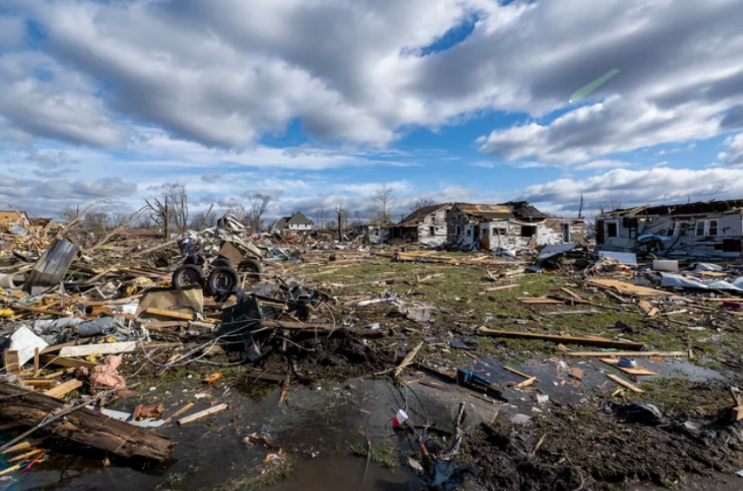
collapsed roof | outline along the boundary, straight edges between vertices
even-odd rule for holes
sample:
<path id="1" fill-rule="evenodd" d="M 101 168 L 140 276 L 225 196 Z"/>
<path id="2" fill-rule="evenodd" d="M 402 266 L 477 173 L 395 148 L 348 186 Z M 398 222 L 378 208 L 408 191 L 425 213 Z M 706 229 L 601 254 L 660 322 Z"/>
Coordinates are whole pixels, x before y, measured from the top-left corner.
<path id="1" fill-rule="evenodd" d="M 456 203 L 455 206 L 465 214 L 471 217 L 486 220 L 509 218 L 534 219 L 545 219 L 549 217 L 525 201 L 512 202 L 507 203 L 490 205 L 461 203 Z"/>
<path id="2" fill-rule="evenodd" d="M 722 213 L 743 208 L 743 200 L 737 200 L 715 201 L 689 203 L 670 205 L 663 205 L 651 207 L 645 205 L 632 208 L 614 210 L 600 214 L 599 217 L 607 217 L 630 216 L 638 215 L 645 216 L 695 215 L 695 214 L 718 213 Z"/>

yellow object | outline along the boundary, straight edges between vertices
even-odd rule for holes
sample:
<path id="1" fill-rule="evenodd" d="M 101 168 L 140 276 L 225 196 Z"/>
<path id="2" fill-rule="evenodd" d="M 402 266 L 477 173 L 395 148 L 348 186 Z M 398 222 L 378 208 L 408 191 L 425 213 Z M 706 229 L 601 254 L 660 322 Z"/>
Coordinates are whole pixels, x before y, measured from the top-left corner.
<path id="1" fill-rule="evenodd" d="M 14 315 L 16 313 L 11 309 L 0 309 L 0 317 L 10 317 Z"/>

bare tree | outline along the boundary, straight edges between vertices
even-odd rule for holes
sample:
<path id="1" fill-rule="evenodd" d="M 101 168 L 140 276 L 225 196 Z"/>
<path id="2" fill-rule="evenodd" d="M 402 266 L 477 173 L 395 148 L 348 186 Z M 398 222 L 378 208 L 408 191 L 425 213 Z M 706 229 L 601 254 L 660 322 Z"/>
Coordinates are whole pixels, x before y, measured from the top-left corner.
<path id="1" fill-rule="evenodd" d="M 578 214 L 578 218 L 582 218 L 582 214 L 584 203 L 584 197 L 582 193 L 581 193 L 580 197 L 580 201 Z"/>
<path id="2" fill-rule="evenodd" d="M 617 200 L 611 200 L 607 202 L 602 202 L 600 205 L 600 213 L 603 213 L 621 209 L 622 205 L 621 201 Z"/>
<path id="3" fill-rule="evenodd" d="M 411 213 L 412 213 L 422 208 L 437 205 L 437 201 L 431 198 L 420 198 L 416 199 L 411 209 Z"/>
<path id="4" fill-rule="evenodd" d="M 379 190 L 371 197 L 377 204 L 377 215 L 376 220 L 381 223 L 384 224 L 391 222 L 390 209 L 394 199 L 394 191 L 385 184 L 379 187 Z"/>
<path id="5" fill-rule="evenodd" d="M 262 225 L 263 216 L 269 204 L 272 200 L 271 196 L 267 194 L 254 193 L 247 196 L 247 208 L 245 211 L 245 218 L 253 231 L 258 231 Z"/>
<path id="6" fill-rule="evenodd" d="M 173 184 L 166 184 L 161 187 L 163 194 L 162 198 L 158 197 L 154 197 L 152 201 L 146 200 L 149 215 L 156 224 L 164 230 L 165 239 L 169 240 L 171 231 L 186 232 L 189 222 L 189 218 L 188 195 L 184 184 L 175 183 Z"/>
<path id="7" fill-rule="evenodd" d="M 201 211 L 193 214 L 191 219 L 190 228 L 198 231 L 207 228 L 215 227 L 218 219 L 216 214 L 212 212 L 214 204 L 213 206 L 212 204 L 208 211 Z"/>
<path id="8" fill-rule="evenodd" d="M 325 220 L 325 210 L 319 207 L 315 209 L 315 221 L 317 224 L 319 229 L 323 229 L 325 224 L 324 222 Z"/>

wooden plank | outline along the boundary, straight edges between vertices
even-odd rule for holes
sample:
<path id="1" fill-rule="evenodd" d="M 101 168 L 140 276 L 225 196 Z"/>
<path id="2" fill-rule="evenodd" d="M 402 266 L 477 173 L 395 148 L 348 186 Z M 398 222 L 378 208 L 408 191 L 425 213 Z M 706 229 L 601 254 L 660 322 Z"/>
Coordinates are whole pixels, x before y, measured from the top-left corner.
<path id="1" fill-rule="evenodd" d="M 558 343 L 578 344 L 590 346 L 596 346 L 600 347 L 633 350 L 639 350 L 643 349 L 645 345 L 641 343 L 618 341 L 602 338 L 595 336 L 572 336 L 568 335 L 564 336 L 543 334 L 526 333 L 515 331 L 503 331 L 484 328 L 480 328 L 477 333 L 483 335 L 495 337 L 511 338 L 530 339 L 550 341 Z"/>
<path id="2" fill-rule="evenodd" d="M 504 365 L 503 368 L 505 370 L 518 375 L 526 379 L 535 378 L 535 382 L 539 382 L 539 380 L 532 376 L 526 374 L 520 371 L 506 365 Z"/>
<path id="3" fill-rule="evenodd" d="M 498 291 L 517 288 L 521 286 L 517 282 L 516 284 L 506 285 L 504 285 L 493 287 L 488 288 L 477 294 L 479 295 L 484 295 L 489 292 Z"/>
<path id="4" fill-rule="evenodd" d="M 607 374 L 607 377 L 626 388 L 638 393 L 643 393 L 644 391 L 638 387 L 628 382 L 616 375 L 612 374 Z"/>
<path id="5" fill-rule="evenodd" d="M 184 425 L 196 421 L 205 417 L 222 411 L 228 409 L 228 404 L 224 403 L 218 405 L 185 417 L 177 421 L 179 425 Z"/>
<path id="6" fill-rule="evenodd" d="M 615 289 L 622 294 L 640 297 L 647 297 L 670 296 L 674 294 L 664 291 L 655 289 L 632 284 L 617 280 L 605 279 L 590 279 L 586 282 L 590 285 L 608 289 Z"/>
<path id="7" fill-rule="evenodd" d="M 84 383 L 79 380 L 75 379 L 71 379 L 43 392 L 44 394 L 50 397 L 61 398 L 68 393 L 81 387 Z"/>
<path id="8" fill-rule="evenodd" d="M 144 310 L 147 314 L 176 319 L 181 320 L 195 320 L 197 315 L 193 314 L 189 314 L 176 312 L 157 308 L 151 307 Z"/>
<path id="9" fill-rule="evenodd" d="M 30 457 L 37 455 L 43 452 L 45 452 L 45 450 L 41 449 L 36 449 L 29 452 L 19 455 L 8 460 L 8 463 L 18 462 L 19 461 L 23 461 L 29 458 Z"/>
<path id="10" fill-rule="evenodd" d="M 45 388 L 54 386 L 57 382 L 55 380 L 47 379 L 38 379 L 28 378 L 23 380 L 24 383 L 31 386 L 35 388 Z"/>
<path id="11" fill-rule="evenodd" d="M 619 360 L 610 358 L 603 358 L 599 360 L 614 367 L 630 375 L 637 376 L 658 376 L 659 374 L 651 371 L 643 367 L 639 366 L 639 364 L 637 368 L 632 368 L 622 367 L 618 366 Z"/>
<path id="12" fill-rule="evenodd" d="M 86 408 L 81 408 L 68 414 L 64 418 L 54 422 L 52 427 L 54 435 L 109 452 L 125 458 L 139 457 L 162 461 L 172 457 L 172 444 L 169 440 L 146 429 L 137 427 Z M 30 392 L 25 389 L 8 384 L 0 384 L 0 411 L 5 418 L 22 423 L 27 426 L 34 427 L 50 414 L 58 413 L 68 408 L 63 401 L 50 397 L 38 392 Z"/>
<path id="13" fill-rule="evenodd" d="M 17 374 L 19 373 L 21 368 L 20 364 L 19 355 L 18 351 L 6 349 L 3 353 L 5 371 L 8 373 Z"/>
<path id="14" fill-rule="evenodd" d="M 527 297 L 517 297 L 517 300 L 525 304 L 557 304 L 561 305 L 565 302 L 547 298 Z"/>
<path id="15" fill-rule="evenodd" d="M 40 355 L 40 361 L 43 363 L 56 365 L 71 368 L 78 368 L 80 367 L 93 368 L 99 365 L 98 364 L 84 360 L 75 359 L 58 356 L 51 354 L 45 355 Z"/>
<path id="16" fill-rule="evenodd" d="M 575 368 L 570 368 L 568 375 L 573 378 L 581 381 L 584 376 L 584 372 L 582 369 L 573 367 Z"/>
<path id="17" fill-rule="evenodd" d="M 681 351 L 673 352 L 647 351 L 640 351 L 636 352 L 630 351 L 618 351 L 616 352 L 569 352 L 563 353 L 569 357 L 606 357 L 610 356 L 623 357 L 650 357 L 654 356 L 663 357 L 684 357 L 689 355 L 685 352 Z"/>
<path id="18" fill-rule="evenodd" d="M 99 354 L 104 355 L 130 352 L 135 351 L 137 347 L 137 343 L 133 341 L 127 341 L 129 342 L 106 343 L 63 347 L 60 352 L 60 357 L 83 357 L 95 354 Z"/>

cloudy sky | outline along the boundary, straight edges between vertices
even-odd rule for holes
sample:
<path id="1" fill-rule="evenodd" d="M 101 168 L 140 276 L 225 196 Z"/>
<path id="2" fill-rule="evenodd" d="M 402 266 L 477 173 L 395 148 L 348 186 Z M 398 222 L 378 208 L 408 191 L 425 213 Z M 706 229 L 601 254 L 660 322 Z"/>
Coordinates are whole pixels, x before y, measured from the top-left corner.
<path id="1" fill-rule="evenodd" d="M 487 203 L 526 198 L 553 214 L 575 216 L 581 193 L 589 210 L 616 200 L 625 205 L 743 197 L 743 1 L 737 0 L 279 0 L 0 0 L 0 197 L 37 215 L 52 215 L 65 206 L 107 198 L 115 211 L 136 209 L 164 183 L 185 183 L 194 210 L 238 204 L 256 190 L 277 196 L 269 212 L 274 217 L 300 208 L 312 216 L 317 208 L 331 209 L 338 205 L 366 214 L 374 207 L 370 198 L 384 183 L 395 191 L 397 212 L 407 211 L 417 197 Z"/>

